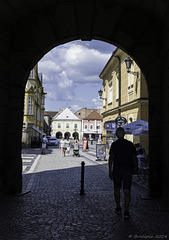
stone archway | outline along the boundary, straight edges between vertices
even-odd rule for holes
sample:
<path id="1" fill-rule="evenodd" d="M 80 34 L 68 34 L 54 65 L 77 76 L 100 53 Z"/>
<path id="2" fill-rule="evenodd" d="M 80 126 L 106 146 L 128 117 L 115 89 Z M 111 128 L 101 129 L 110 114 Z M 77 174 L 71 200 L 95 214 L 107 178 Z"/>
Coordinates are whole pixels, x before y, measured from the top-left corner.
<path id="1" fill-rule="evenodd" d="M 57 132 L 56 135 L 57 140 L 58 139 L 62 139 L 62 132 Z"/>
<path id="2" fill-rule="evenodd" d="M 0 162 L 1 175 L 0 184 L 0 192 L 14 193 L 22 190 L 22 174 L 21 143 L 24 88 L 30 71 L 33 67 L 42 57 L 46 53 L 51 49 L 59 45 L 76 39 L 87 40 L 95 39 L 107 42 L 116 45 L 128 53 L 137 63 L 146 77 L 148 83 L 149 97 L 149 118 L 150 130 L 149 134 L 150 156 L 150 184 L 151 194 L 159 196 L 162 194 L 165 199 L 169 199 L 169 192 L 168 188 L 169 176 L 169 140 L 167 132 L 169 132 L 169 108 L 168 104 L 169 88 L 169 73 L 168 69 L 169 59 L 168 45 L 169 29 L 169 5 L 168 1 L 160 0 L 155 1 L 153 0 L 128 1 L 124 0 L 89 0 L 85 1 L 81 0 L 56 1 L 50 0 L 41 2 L 38 0 L 25 1 L 19 0 L 18 1 L 4 2 L 1 5 L 0 52 L 1 72 L 0 95 L 1 99 L 0 104 L 2 114 L 0 120 L 0 128 L 3 139 L 1 139 Z M 11 152 L 7 150 L 11 142 L 15 143 L 10 148 Z"/>
<path id="3" fill-rule="evenodd" d="M 65 140 L 66 139 L 71 137 L 71 136 L 70 132 L 65 132 L 64 135 Z"/>
<path id="4" fill-rule="evenodd" d="M 78 132 L 74 132 L 72 135 L 74 139 L 78 139 L 79 141 L 79 133 Z"/>

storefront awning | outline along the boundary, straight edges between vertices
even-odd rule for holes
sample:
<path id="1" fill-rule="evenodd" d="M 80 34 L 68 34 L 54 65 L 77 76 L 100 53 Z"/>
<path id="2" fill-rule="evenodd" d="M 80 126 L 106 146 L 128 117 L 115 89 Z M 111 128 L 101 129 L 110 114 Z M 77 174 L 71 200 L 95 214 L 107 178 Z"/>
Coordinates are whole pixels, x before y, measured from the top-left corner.
<path id="1" fill-rule="evenodd" d="M 139 135 L 147 136 L 148 134 L 148 122 L 144 121 L 140 119 L 138 120 L 123 126 L 124 129 L 126 134 Z"/>
<path id="2" fill-rule="evenodd" d="M 45 133 L 39 129 L 34 126 L 32 128 L 40 134 L 43 135 L 45 135 Z"/>

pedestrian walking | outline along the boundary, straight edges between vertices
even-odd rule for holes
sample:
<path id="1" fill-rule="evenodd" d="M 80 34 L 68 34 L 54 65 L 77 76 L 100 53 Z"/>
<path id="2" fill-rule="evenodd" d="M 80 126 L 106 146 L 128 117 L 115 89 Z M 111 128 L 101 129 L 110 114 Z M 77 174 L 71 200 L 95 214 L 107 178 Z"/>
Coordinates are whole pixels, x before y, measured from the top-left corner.
<path id="1" fill-rule="evenodd" d="M 73 144 L 74 149 L 73 150 L 73 154 L 74 152 L 73 156 L 79 156 L 80 158 L 79 149 L 79 144 L 77 138 Z"/>
<path id="2" fill-rule="evenodd" d="M 48 139 L 47 140 L 46 135 L 43 135 L 42 140 L 41 153 L 41 154 L 45 154 L 45 150 L 47 145 Z"/>
<path id="3" fill-rule="evenodd" d="M 146 160 L 147 158 L 146 154 L 144 152 L 143 148 L 139 148 L 137 157 L 138 159 L 138 170 L 140 170 L 141 166 L 141 160 L 144 159 Z"/>
<path id="4" fill-rule="evenodd" d="M 67 136 L 67 139 L 65 141 L 65 150 L 67 155 L 70 155 L 70 140 Z"/>
<path id="5" fill-rule="evenodd" d="M 138 165 L 136 155 L 136 150 L 132 142 L 128 141 L 129 140 L 124 139 L 125 133 L 124 129 L 120 126 L 116 131 L 116 135 L 118 139 L 116 141 L 112 143 L 109 154 L 109 176 L 111 180 L 114 180 L 114 198 L 115 196 L 116 207 L 115 212 L 119 214 L 121 214 L 120 196 L 120 190 L 123 182 L 124 200 L 124 217 L 125 219 L 130 218 L 129 209 L 130 202 L 131 198 L 130 193 L 131 192 L 132 174 L 137 172 L 138 170 Z"/>
<path id="6" fill-rule="evenodd" d="M 65 143 L 64 136 L 60 141 L 59 148 L 61 148 L 61 156 L 65 156 Z"/>

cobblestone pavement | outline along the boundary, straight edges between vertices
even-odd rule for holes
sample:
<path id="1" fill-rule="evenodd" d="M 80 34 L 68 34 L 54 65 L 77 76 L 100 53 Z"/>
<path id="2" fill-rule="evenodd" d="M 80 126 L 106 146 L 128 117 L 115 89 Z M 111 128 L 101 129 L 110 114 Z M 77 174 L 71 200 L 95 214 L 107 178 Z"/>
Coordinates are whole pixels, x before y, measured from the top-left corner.
<path id="1" fill-rule="evenodd" d="M 146 200 L 141 197 L 145 192 L 144 189 L 134 183 L 132 190 L 131 215 L 131 219 L 125 221 L 122 215 L 116 215 L 114 212 L 115 204 L 113 194 L 113 183 L 108 177 L 107 162 L 97 162 L 92 154 L 88 153 L 81 153 L 81 157 L 73 157 L 71 156 L 61 157 L 59 149 L 53 148 L 49 148 L 46 153 L 39 158 L 36 164 L 29 173 L 23 175 L 23 194 L 4 198 L 0 202 L 0 240 L 81 240 L 96 240 L 101 239 L 105 240 L 109 239 L 113 240 L 138 239 L 169 239 L 169 212 L 159 211 L 156 203 L 153 199 Z M 83 160 L 85 163 L 84 195 L 80 195 L 81 163 Z"/>

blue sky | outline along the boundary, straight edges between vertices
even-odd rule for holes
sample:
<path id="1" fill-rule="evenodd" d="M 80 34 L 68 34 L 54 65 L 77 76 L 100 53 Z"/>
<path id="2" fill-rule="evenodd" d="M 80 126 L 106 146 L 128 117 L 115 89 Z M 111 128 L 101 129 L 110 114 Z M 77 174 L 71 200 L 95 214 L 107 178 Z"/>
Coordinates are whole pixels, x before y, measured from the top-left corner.
<path id="1" fill-rule="evenodd" d="M 116 47 L 112 45 L 108 44 L 104 42 L 94 40 L 89 42 L 87 41 L 82 41 L 74 41 L 57 47 L 53 49 L 44 56 L 40 61 L 38 65 L 39 66 L 39 70 L 43 75 L 43 79 L 44 91 L 47 92 L 45 106 L 45 110 L 50 111 L 56 111 L 67 107 L 71 107 L 72 111 L 76 111 L 84 107 L 91 108 L 101 108 L 102 102 L 99 98 L 98 94 L 98 90 L 102 89 L 102 81 L 99 77 L 100 74 Z"/>

